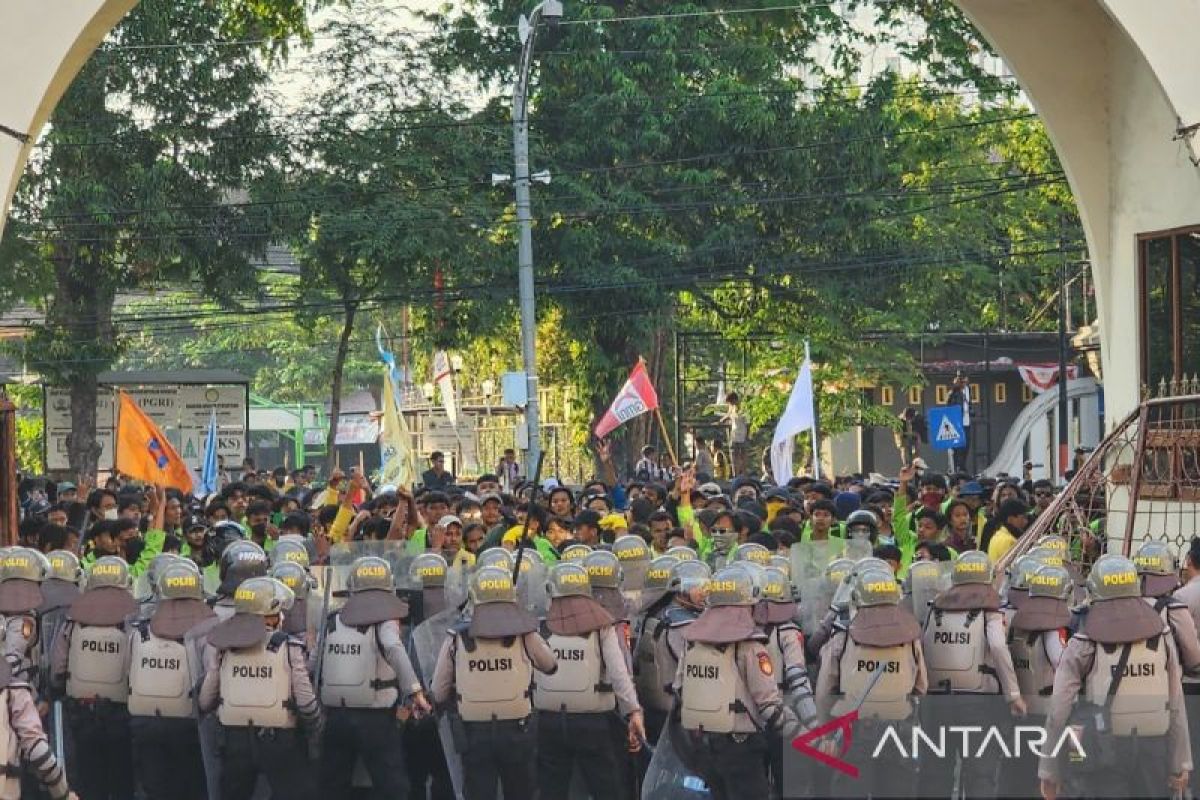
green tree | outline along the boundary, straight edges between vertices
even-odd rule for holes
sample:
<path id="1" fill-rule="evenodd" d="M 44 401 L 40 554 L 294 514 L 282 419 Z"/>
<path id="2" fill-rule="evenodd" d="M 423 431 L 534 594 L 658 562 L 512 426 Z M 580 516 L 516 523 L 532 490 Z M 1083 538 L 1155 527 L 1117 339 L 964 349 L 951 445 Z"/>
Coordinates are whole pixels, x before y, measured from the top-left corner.
<path id="1" fill-rule="evenodd" d="M 286 53 L 288 36 L 306 35 L 306 13 L 317 4 L 303 0 L 184 0 L 147 0 L 139 4 L 100 47 L 62 99 L 22 185 L 8 234 L 23 243 L 6 249 L 4 266 L 13 274 L 37 274 L 27 289 L 45 312 L 45 323 L 34 327 L 24 347 L 29 366 L 53 383 L 71 387 L 72 433 L 67 446 L 72 471 L 93 475 L 101 451 L 96 439 L 97 376 L 118 358 L 124 345 L 112 312 L 118 295 L 162 285 L 192 285 L 230 305 L 255 281 L 251 258 L 262 251 L 270 237 L 246 231 L 236 194 L 267 171 L 277 142 L 270 136 L 271 116 L 261 97 L 271 58 Z M 263 47 L 211 46 L 232 37 L 262 37 Z"/>

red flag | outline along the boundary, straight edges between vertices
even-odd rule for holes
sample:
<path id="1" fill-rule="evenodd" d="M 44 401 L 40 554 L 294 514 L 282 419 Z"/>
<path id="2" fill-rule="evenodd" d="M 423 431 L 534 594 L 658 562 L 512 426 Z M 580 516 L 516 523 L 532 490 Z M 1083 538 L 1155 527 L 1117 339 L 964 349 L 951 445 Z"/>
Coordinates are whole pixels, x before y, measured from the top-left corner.
<path id="1" fill-rule="evenodd" d="M 629 378 L 597 426 L 594 432 L 597 438 L 603 438 L 625 422 L 659 407 L 658 397 L 646 370 L 645 361 L 638 361 Z"/>

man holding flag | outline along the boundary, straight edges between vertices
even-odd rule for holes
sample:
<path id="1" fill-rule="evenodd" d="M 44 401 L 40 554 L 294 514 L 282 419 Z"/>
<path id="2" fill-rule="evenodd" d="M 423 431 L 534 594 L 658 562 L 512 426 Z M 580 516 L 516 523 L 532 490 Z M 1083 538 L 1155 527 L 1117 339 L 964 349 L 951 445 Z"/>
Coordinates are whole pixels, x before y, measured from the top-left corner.
<path id="1" fill-rule="evenodd" d="M 783 414 L 775 429 L 771 449 L 771 469 L 776 485 L 783 486 L 793 477 L 793 440 L 795 436 L 806 430 L 811 432 L 814 474 L 819 480 L 819 452 L 817 444 L 815 399 L 812 375 L 812 366 L 807 341 L 805 347 L 805 358 Z"/>
<path id="2" fill-rule="evenodd" d="M 657 393 L 648 373 L 644 359 L 640 359 L 628 379 L 594 430 L 597 439 L 603 439 L 621 425 L 647 412 L 654 411 L 658 421 L 663 440 L 666 445 L 673 465 L 678 463 L 671 440 L 667 433 L 661 414 Z"/>

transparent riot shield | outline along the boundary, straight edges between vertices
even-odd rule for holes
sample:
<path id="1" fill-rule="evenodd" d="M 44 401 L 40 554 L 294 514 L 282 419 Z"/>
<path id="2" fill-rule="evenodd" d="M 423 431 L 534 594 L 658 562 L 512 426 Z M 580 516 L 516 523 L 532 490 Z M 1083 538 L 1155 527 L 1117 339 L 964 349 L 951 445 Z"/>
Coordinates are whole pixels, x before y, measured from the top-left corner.
<path id="1" fill-rule="evenodd" d="M 648 769 L 643 779 L 641 795 L 641 800 L 701 800 L 712 795 L 702 779 L 686 767 L 675 745 L 674 739 L 678 732 L 678 728 L 672 725 L 665 725 L 660 736 Z"/>
<path id="2" fill-rule="evenodd" d="M 851 538 L 845 540 L 844 557 L 857 561 L 863 558 L 871 557 L 873 552 L 873 546 L 870 540 L 865 538 Z"/>
<path id="3" fill-rule="evenodd" d="M 839 538 L 819 541 L 799 542 L 791 546 L 789 553 L 791 564 L 791 580 L 799 595 L 800 625 L 805 635 L 811 637 L 830 608 L 836 583 L 827 576 L 829 565 L 842 557 L 843 543 Z M 846 562 L 845 569 L 847 573 L 853 564 Z"/>
<path id="4" fill-rule="evenodd" d="M 414 666 L 420 674 L 424 685 L 428 688 L 431 684 L 438 657 L 449 634 L 449 628 L 461 617 L 457 605 L 449 605 L 446 610 L 429 618 L 414 628 L 411 638 L 411 653 Z M 456 796 L 461 799 L 463 795 L 463 768 L 461 754 L 455 744 L 451 718 L 446 712 L 438 712 L 437 729 Z"/>
<path id="5" fill-rule="evenodd" d="M 520 573 L 517 577 L 517 590 L 518 604 L 539 618 L 545 616 L 549 608 L 549 597 L 547 591 L 547 569 L 539 553 L 533 547 L 525 548 L 520 565 Z"/>
<path id="6" fill-rule="evenodd" d="M 905 602 L 919 622 L 923 625 L 930 606 L 934 599 L 944 588 L 943 584 L 948 572 L 941 562 L 925 561 L 917 561 L 910 566 L 905 584 L 906 585 Z"/>

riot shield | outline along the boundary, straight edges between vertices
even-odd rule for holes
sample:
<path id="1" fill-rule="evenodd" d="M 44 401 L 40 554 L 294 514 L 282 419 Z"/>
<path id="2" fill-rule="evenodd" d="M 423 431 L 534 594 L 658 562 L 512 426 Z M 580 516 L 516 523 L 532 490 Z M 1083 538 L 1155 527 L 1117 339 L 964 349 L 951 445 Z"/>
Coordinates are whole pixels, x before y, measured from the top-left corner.
<path id="1" fill-rule="evenodd" d="M 799 542 L 791 546 L 789 553 L 791 564 L 791 579 L 800 596 L 799 601 L 800 625 L 806 637 L 811 637 L 819 627 L 820 622 L 830 607 L 835 586 L 828 578 L 827 571 L 831 563 L 841 558 L 843 550 L 842 539 L 830 539 L 818 541 Z M 848 561 L 844 566 L 847 573 L 852 565 Z"/>
<path id="2" fill-rule="evenodd" d="M 419 672 L 426 687 L 431 686 L 437 660 L 451 627 L 460 615 L 456 605 L 451 605 L 444 611 L 429 618 L 414 628 L 411 638 L 411 654 L 414 666 Z M 463 795 L 463 769 L 461 755 L 455 744 L 450 719 L 445 712 L 439 712 L 437 723 L 438 734 L 456 796 L 461 799 Z"/>
<path id="3" fill-rule="evenodd" d="M 549 608 L 549 597 L 547 591 L 547 569 L 539 553 L 533 548 L 526 548 L 520 563 L 520 573 L 517 577 L 517 594 L 518 604 L 537 617 L 544 617 Z"/>
<path id="4" fill-rule="evenodd" d="M 845 541 L 844 557 L 857 561 L 863 558 L 871 557 L 873 553 L 873 546 L 870 540 L 866 538 L 852 538 Z"/>
<path id="5" fill-rule="evenodd" d="M 641 800 L 699 800 L 710 797 L 710 792 L 703 780 L 685 766 L 674 744 L 674 737 L 679 729 L 675 726 L 669 724 L 664 726 L 642 784 Z"/>
<path id="6" fill-rule="evenodd" d="M 904 600 L 919 622 L 923 625 L 930 605 L 934 599 L 943 589 L 948 573 L 941 562 L 925 561 L 917 561 L 910 566 L 906 582 L 906 592 Z"/>

